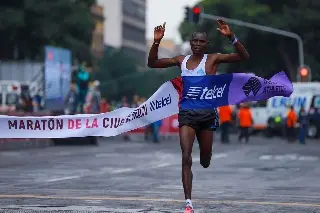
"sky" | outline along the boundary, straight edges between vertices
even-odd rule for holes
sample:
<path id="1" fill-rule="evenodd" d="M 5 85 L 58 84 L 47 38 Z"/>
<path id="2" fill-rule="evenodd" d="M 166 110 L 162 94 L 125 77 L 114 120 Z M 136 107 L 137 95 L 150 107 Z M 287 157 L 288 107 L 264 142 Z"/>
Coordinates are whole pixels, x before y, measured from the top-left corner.
<path id="1" fill-rule="evenodd" d="M 147 39 L 153 39 L 153 30 L 155 26 L 161 25 L 166 21 L 166 29 L 164 39 L 173 39 L 177 44 L 181 43 L 180 34 L 179 36 L 178 28 L 180 24 L 184 17 L 184 7 L 188 5 L 188 6 L 192 6 L 200 0 L 147 0 Z"/>

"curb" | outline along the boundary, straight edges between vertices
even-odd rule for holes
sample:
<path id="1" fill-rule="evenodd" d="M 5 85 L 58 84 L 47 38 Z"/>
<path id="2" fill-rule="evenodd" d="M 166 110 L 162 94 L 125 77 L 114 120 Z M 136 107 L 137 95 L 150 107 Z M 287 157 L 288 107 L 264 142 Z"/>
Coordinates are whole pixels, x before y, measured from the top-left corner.
<path id="1" fill-rule="evenodd" d="M 53 146 L 53 141 L 50 139 L 0 139 L 0 151 L 13 150 L 29 149 L 36 148 L 44 148 Z"/>

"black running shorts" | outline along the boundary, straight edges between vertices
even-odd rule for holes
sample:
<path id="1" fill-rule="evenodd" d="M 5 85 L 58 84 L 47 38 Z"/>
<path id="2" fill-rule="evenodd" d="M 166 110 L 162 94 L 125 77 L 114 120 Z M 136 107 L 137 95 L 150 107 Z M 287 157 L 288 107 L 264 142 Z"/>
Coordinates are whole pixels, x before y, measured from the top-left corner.
<path id="1" fill-rule="evenodd" d="M 217 109 L 209 110 L 199 110 L 187 109 L 189 110 L 184 109 L 180 109 L 178 114 L 179 128 L 185 125 L 189 126 L 196 130 L 210 130 L 215 131 L 219 126 L 219 115 Z"/>

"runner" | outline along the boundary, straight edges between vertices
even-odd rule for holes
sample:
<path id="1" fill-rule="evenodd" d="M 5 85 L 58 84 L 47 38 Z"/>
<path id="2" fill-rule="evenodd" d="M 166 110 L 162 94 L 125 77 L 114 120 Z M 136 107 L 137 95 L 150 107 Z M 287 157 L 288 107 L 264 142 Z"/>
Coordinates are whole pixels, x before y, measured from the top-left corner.
<path id="1" fill-rule="evenodd" d="M 234 46 L 237 53 L 227 54 L 221 54 L 217 53 L 211 54 L 204 54 L 209 42 L 206 32 L 194 32 L 190 41 L 191 49 L 193 54 L 185 56 L 181 55 L 171 58 L 158 59 L 158 50 L 161 40 L 164 36 L 166 22 L 161 26 L 154 27 L 154 42 L 150 50 L 148 60 L 148 66 L 151 68 L 166 68 L 176 66 L 180 67 L 181 71 L 181 76 L 194 76 L 215 75 L 219 64 L 222 63 L 227 63 L 236 62 L 249 59 L 249 55 L 243 46 L 232 32 L 226 22 L 222 20 L 217 20 L 218 27 L 217 29 L 221 35 L 227 37 Z M 192 162 L 191 154 L 194 140 L 196 136 L 197 138 L 200 150 L 200 164 L 205 168 L 209 167 L 212 153 L 213 133 L 219 125 L 219 117 L 216 109 L 202 110 L 187 110 L 180 107 L 178 117 L 180 142 L 182 153 L 182 180 L 186 202 L 185 213 L 192 213 L 194 212 L 191 200 L 192 183 L 193 175 L 191 170 Z M 181 100 L 185 99 L 183 96 Z"/>

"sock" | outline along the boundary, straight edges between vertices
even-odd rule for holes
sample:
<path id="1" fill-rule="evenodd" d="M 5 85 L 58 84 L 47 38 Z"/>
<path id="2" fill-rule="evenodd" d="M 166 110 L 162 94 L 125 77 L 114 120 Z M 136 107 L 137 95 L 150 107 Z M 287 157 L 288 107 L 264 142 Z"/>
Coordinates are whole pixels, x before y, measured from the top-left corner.
<path id="1" fill-rule="evenodd" d="M 187 199 L 186 201 L 186 205 L 188 205 L 192 208 L 193 208 L 192 203 L 190 199 Z"/>

